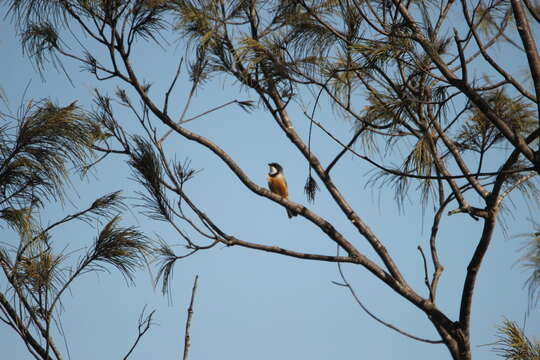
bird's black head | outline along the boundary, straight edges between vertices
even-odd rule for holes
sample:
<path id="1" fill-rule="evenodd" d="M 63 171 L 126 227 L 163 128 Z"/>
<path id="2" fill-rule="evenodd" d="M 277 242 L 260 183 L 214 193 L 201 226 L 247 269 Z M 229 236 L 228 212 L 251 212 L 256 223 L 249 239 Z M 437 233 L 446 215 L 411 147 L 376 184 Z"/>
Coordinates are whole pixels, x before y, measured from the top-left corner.
<path id="1" fill-rule="evenodd" d="M 279 174 L 277 173 L 282 173 L 283 169 L 281 165 L 275 162 L 271 162 L 273 163 L 268 163 L 269 169 L 269 173 L 272 175 Z"/>

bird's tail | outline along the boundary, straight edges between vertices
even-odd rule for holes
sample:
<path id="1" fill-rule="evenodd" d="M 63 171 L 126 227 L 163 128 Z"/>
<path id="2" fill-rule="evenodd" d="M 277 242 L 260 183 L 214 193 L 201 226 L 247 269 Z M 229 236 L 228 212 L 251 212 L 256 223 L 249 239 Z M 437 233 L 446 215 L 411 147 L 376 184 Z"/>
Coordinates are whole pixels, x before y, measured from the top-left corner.
<path id="1" fill-rule="evenodd" d="M 288 208 L 285 210 L 287 210 L 287 214 L 289 218 L 291 218 L 298 215 L 299 214 L 295 211 Z"/>

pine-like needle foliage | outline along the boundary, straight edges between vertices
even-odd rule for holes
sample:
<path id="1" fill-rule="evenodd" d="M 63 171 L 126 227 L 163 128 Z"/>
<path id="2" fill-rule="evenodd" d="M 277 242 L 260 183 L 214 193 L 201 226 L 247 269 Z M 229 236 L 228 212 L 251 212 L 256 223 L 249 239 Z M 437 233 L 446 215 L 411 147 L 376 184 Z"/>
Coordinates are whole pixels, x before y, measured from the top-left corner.
<path id="1" fill-rule="evenodd" d="M 23 282 L 27 285 L 29 290 L 37 294 L 43 294 L 48 290 L 57 291 L 61 283 L 62 276 L 60 266 L 63 260 L 63 256 L 55 254 L 50 251 L 44 251 L 30 258 L 23 257 L 18 263 L 16 276 L 18 280 Z"/>
<path id="2" fill-rule="evenodd" d="M 17 249 L 14 259 L 4 259 L 17 269 L 19 281 L 29 281 L 33 288 L 40 289 L 53 283 L 58 265 L 62 257 L 51 252 L 47 230 L 42 229 L 36 219 L 39 215 L 39 211 L 47 202 L 61 202 L 64 198 L 66 185 L 69 181 L 70 171 L 82 167 L 93 155 L 91 147 L 94 141 L 94 134 L 97 127 L 74 102 L 67 106 L 59 106 L 46 99 L 38 102 L 31 102 L 20 108 L 17 117 L 5 115 L 0 116 L 2 123 L 0 130 L 0 219 L 18 234 L 20 244 L 8 240 L 11 247 Z M 88 214 L 80 213 L 82 218 Z"/>
<path id="3" fill-rule="evenodd" d="M 534 128 L 537 124 L 537 115 L 532 104 L 524 101 L 520 98 L 512 98 L 508 96 L 501 89 L 487 94 L 487 99 L 496 114 L 507 123 L 510 128 L 517 134 L 521 136 L 527 136 Z M 504 137 L 498 129 L 489 120 L 484 113 L 474 106 L 469 109 L 470 116 L 464 124 L 462 129 L 457 138 L 460 145 L 465 149 L 477 152 L 484 152 L 492 146 L 504 140 Z"/>
<path id="4" fill-rule="evenodd" d="M 120 220 L 120 216 L 114 216 L 104 227 L 95 241 L 93 249 L 88 255 L 86 259 L 88 264 L 92 263 L 90 268 L 105 269 L 104 266 L 98 263 L 104 263 L 112 265 L 118 269 L 124 277 L 132 282 L 134 272 L 145 264 L 147 255 L 150 248 L 148 238 L 134 227 L 121 227 L 117 225 Z"/>
<path id="5" fill-rule="evenodd" d="M 61 296 L 78 276 L 86 272 L 106 269 L 107 264 L 116 267 L 126 279 L 132 281 L 134 271 L 146 264 L 146 255 L 150 247 L 148 239 L 135 228 L 118 226 L 119 213 L 126 208 L 118 191 L 96 198 L 89 206 L 57 220 L 52 220 L 44 215 L 44 208 L 51 203 L 62 203 L 66 195 L 66 188 L 74 171 L 84 169 L 93 157 L 92 147 L 101 132 L 97 121 L 93 121 L 74 102 L 67 106 L 57 106 L 47 99 L 36 103 L 30 102 L 19 110 L 17 116 L 0 114 L 0 227 L 9 226 L 13 231 L 6 233 L 0 244 L 0 267 L 6 286 L 0 293 L 1 306 L 4 314 L 10 314 L 5 321 L 14 328 L 41 358 L 50 358 L 45 347 L 59 351 L 50 340 L 52 329 L 60 323 Z M 52 231 L 73 220 L 79 220 L 91 226 L 107 221 L 94 244 L 80 262 L 70 261 L 65 242 L 59 246 L 54 240 Z M 40 343 L 48 344 L 41 348 Z M 83 230 L 80 237 L 84 238 Z"/>
<path id="6" fill-rule="evenodd" d="M 503 325 L 499 327 L 498 332 L 499 338 L 494 349 L 499 356 L 507 360 L 540 360 L 540 342 L 535 340 L 531 340 L 525 336 L 524 332 L 519 328 L 515 322 L 507 320 L 504 320 Z"/>
<path id="7" fill-rule="evenodd" d="M 161 290 L 164 295 L 170 292 L 170 288 L 171 280 L 173 275 L 175 262 L 178 258 L 173 249 L 164 241 L 160 241 L 158 247 L 153 251 L 155 251 L 159 267 L 159 269 L 155 281 L 155 286 L 161 281 Z"/>
<path id="8" fill-rule="evenodd" d="M 158 220 L 168 221 L 172 219 L 171 211 L 171 207 L 166 196 L 166 192 L 161 181 L 164 173 L 158 156 L 149 142 L 139 137 L 135 137 L 134 140 L 135 145 L 133 151 L 133 155 L 129 163 L 134 170 L 135 180 L 144 186 L 147 192 L 139 193 L 144 202 L 143 206 L 149 217 Z"/>
<path id="9" fill-rule="evenodd" d="M 2 196 L 0 203 L 2 207 L 13 207 L 17 208 L 22 206 L 41 205 L 46 199 L 57 199 L 61 200 L 64 194 L 63 183 L 67 181 L 70 167 L 81 168 L 92 155 L 90 145 L 95 141 L 93 136 L 97 125 L 88 119 L 81 109 L 77 107 L 76 102 L 64 107 L 58 106 L 47 100 L 31 104 L 21 109 L 21 117 L 17 121 L 15 129 L 10 129 L 11 119 L 6 117 L 0 119 L 4 123 L 3 129 L 0 133 L 0 192 Z"/>

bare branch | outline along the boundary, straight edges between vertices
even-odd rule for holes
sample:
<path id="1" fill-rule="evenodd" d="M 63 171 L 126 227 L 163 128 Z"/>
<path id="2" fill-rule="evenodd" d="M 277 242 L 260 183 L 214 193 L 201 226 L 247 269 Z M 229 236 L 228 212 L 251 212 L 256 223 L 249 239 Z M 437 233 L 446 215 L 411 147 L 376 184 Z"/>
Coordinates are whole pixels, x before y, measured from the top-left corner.
<path id="1" fill-rule="evenodd" d="M 198 275 L 196 275 L 193 286 L 191 296 L 190 303 L 187 312 L 187 318 L 185 328 L 184 343 L 183 360 L 188 360 L 189 349 L 190 345 L 190 333 L 191 321 L 193 313 L 193 306 L 197 288 L 198 280 Z"/>
<path id="2" fill-rule="evenodd" d="M 156 310 L 152 310 L 149 314 L 145 316 L 145 311 L 146 307 L 144 307 L 140 315 L 138 325 L 138 333 L 136 338 L 133 344 L 127 353 L 122 360 L 127 360 L 145 334 L 150 328 L 153 325 L 152 320 L 154 314 Z"/>
<path id="3" fill-rule="evenodd" d="M 385 326 L 405 336 L 413 339 L 419 341 L 432 344 L 440 344 L 445 342 L 442 340 L 434 340 L 418 337 L 402 330 L 397 327 L 396 326 L 381 319 L 377 316 L 372 313 L 362 302 L 344 275 L 342 268 L 341 263 L 337 263 L 339 273 L 341 277 L 343 284 L 337 284 L 348 288 L 351 294 L 357 303 L 371 318 Z"/>
<path id="4" fill-rule="evenodd" d="M 534 35 L 532 33 L 527 16 L 523 8 L 521 0 L 511 0 L 514 18 L 515 18 L 518 32 L 521 38 L 526 53 L 533 82 L 535 90 L 536 98 L 540 99 L 540 59 Z M 538 112 L 540 115 L 540 101 L 537 101 L 537 106 Z M 540 163 L 537 167 L 540 173 Z M 540 126 L 540 119 L 539 124 Z"/>
<path id="5" fill-rule="evenodd" d="M 430 294 L 430 299 L 433 303 L 434 297 L 432 291 L 432 287 L 431 287 L 428 275 L 427 262 L 425 255 L 421 246 L 419 244 L 417 248 L 420 253 L 423 261 L 424 275 L 424 282 Z"/>

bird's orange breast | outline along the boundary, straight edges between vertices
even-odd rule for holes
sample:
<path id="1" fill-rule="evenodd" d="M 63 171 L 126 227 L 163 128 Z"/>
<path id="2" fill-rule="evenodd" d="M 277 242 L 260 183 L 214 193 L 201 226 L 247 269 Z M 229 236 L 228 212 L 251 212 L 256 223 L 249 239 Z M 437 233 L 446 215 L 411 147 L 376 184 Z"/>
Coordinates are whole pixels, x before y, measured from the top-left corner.
<path id="1" fill-rule="evenodd" d="M 283 197 L 283 198 L 287 198 L 288 194 L 287 185 L 284 178 L 280 175 L 275 175 L 277 176 L 268 176 L 268 184 L 269 188 L 272 192 L 277 194 Z"/>

